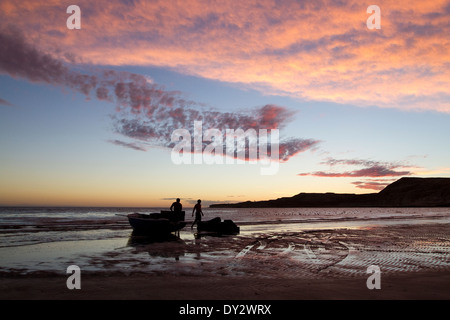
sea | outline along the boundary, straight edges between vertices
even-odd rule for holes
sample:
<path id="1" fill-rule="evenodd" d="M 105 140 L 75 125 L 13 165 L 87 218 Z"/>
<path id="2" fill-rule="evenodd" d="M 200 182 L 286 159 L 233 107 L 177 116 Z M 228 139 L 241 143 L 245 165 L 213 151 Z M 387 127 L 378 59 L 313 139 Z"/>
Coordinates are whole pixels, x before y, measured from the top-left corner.
<path id="1" fill-rule="evenodd" d="M 136 267 L 135 261 L 143 262 L 136 255 L 136 243 L 126 215 L 135 212 L 147 214 L 159 212 L 168 208 L 109 208 L 87 207 L 0 207 L 0 274 L 25 274 L 35 272 L 65 272 L 68 265 L 83 265 L 86 270 L 101 271 L 114 265 L 113 270 L 126 270 L 131 273 Z M 450 208 L 235 208 L 204 208 L 204 220 L 219 217 L 223 220 L 233 220 L 240 228 L 240 233 L 229 238 L 211 240 L 218 252 L 226 252 L 226 243 L 238 240 L 245 244 L 244 240 L 264 234 L 291 233 L 313 230 L 348 228 L 359 229 L 385 225 L 430 224 L 450 223 Z M 192 244 L 197 243 L 198 237 L 195 226 L 191 229 L 192 218 L 190 208 L 186 212 L 187 225 L 176 237 L 176 246 L 162 247 L 158 244 L 158 259 L 165 259 L 164 248 L 171 252 L 173 259 L 173 252 L 181 241 L 185 248 Z M 147 249 L 150 244 L 145 243 Z"/>

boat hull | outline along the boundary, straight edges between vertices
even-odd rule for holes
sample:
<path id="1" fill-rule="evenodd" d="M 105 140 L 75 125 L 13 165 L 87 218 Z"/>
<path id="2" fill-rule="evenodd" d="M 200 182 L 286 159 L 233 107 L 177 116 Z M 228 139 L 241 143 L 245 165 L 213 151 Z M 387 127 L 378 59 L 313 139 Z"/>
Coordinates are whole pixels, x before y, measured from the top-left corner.
<path id="1" fill-rule="evenodd" d="M 181 230 L 186 224 L 184 221 L 171 220 L 166 218 L 162 218 L 154 216 L 137 213 L 132 213 L 127 216 L 130 224 L 133 229 L 134 233 L 139 234 L 154 235 L 156 236 L 168 234 Z"/>

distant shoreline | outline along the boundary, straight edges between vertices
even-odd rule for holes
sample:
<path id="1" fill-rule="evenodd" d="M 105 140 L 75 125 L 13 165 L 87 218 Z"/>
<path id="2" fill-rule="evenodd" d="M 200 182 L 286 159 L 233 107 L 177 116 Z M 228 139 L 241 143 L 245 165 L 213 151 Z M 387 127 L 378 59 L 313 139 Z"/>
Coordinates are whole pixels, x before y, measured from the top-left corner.
<path id="1" fill-rule="evenodd" d="M 223 204 L 212 204 L 209 208 L 289 208 L 316 207 L 320 208 L 369 207 L 450 207 L 450 178 L 411 178 L 408 177 L 400 179 L 389 185 L 378 193 L 362 194 L 340 194 L 328 192 L 329 193 L 301 193 L 291 197 L 285 197 L 272 200 L 258 201 L 249 201 L 237 203 Z"/>

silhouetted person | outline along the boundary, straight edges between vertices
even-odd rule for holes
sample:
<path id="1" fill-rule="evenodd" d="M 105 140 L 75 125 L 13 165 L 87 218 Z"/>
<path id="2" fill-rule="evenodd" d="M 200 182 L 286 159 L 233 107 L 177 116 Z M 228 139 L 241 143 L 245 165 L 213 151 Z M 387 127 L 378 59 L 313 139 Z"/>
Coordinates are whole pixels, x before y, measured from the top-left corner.
<path id="1" fill-rule="evenodd" d="M 194 210 L 195 212 L 195 219 L 191 227 L 191 230 L 193 227 L 195 223 L 201 222 L 201 216 L 205 216 L 204 215 L 201 208 L 201 200 L 198 200 L 196 205 L 194 207 L 192 212 L 192 216 L 194 216 Z"/>
<path id="2" fill-rule="evenodd" d="M 182 210 L 182 204 L 180 202 L 180 198 L 178 198 L 177 197 L 176 202 L 173 202 L 170 208 L 170 211 L 181 212 Z"/>

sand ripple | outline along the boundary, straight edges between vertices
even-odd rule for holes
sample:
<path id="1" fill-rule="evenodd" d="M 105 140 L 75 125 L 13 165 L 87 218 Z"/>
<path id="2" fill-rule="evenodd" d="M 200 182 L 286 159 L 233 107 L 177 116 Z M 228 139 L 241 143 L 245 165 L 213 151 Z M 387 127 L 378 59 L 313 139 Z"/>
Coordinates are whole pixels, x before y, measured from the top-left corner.
<path id="1" fill-rule="evenodd" d="M 185 239 L 175 238 L 171 241 L 153 242 L 130 238 L 126 247 L 89 260 L 90 266 L 102 271 L 117 271 L 129 273 L 140 272 L 159 274 L 213 276 L 237 276 L 267 278 L 334 278 L 367 276 L 367 268 L 372 265 L 377 265 L 383 274 L 426 271 L 448 271 L 450 267 L 450 225 L 444 225 L 402 226 L 381 227 L 370 229 L 342 229 L 264 233 L 251 236 L 205 237 L 198 239 Z"/>

